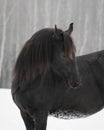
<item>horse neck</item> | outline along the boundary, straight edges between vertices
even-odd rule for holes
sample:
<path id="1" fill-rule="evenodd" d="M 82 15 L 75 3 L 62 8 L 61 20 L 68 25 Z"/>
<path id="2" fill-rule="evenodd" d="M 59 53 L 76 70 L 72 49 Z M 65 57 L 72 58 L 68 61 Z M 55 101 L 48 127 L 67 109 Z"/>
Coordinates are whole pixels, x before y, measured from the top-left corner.
<path id="1" fill-rule="evenodd" d="M 86 55 L 77 57 L 78 64 L 81 77 L 82 76 L 83 76 L 83 80 L 86 80 L 81 82 L 85 82 L 87 85 L 87 82 L 90 82 L 87 80 L 89 76 L 90 77 L 92 78 L 89 78 L 91 83 L 92 81 L 94 85 L 95 83 L 95 87 L 97 86 L 99 91 L 102 93 L 103 98 L 104 100 L 104 82 L 103 78 L 104 74 L 104 51 L 101 51 L 93 53 Z"/>
<path id="2" fill-rule="evenodd" d="M 100 54 L 104 53 L 104 51 L 98 51 L 100 52 L 96 52 L 84 55 L 80 56 L 77 56 L 77 61 L 80 73 L 80 75 L 85 75 L 86 73 L 86 76 L 90 74 L 91 73 L 92 73 L 91 69 L 92 69 L 90 65 L 95 61 L 96 61 L 96 60 Z M 103 62 L 103 64 L 104 64 L 104 63 Z"/>
<path id="3" fill-rule="evenodd" d="M 95 61 L 93 61 L 90 65 L 91 69 L 94 76 L 96 80 L 96 84 L 98 85 L 99 89 L 102 94 L 103 95 L 104 95 L 104 78 L 103 80 L 104 74 L 104 55 L 99 56 Z M 103 97 L 104 97 L 104 96 L 103 96 Z"/>

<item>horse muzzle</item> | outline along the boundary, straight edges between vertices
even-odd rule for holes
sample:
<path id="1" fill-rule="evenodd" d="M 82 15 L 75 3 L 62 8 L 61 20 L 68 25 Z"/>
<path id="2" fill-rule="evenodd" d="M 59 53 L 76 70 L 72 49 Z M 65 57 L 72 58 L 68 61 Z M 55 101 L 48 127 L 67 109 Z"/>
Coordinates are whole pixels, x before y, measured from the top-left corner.
<path id="1" fill-rule="evenodd" d="M 70 82 L 71 88 L 78 88 L 80 86 L 80 82 L 78 81 L 73 81 L 75 82 Z"/>

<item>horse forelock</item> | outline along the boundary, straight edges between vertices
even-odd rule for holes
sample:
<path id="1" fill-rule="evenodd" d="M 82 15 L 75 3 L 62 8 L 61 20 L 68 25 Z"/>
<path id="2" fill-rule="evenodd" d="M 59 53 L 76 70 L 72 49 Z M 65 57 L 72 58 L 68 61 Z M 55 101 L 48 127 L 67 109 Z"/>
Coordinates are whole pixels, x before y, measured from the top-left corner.
<path id="1" fill-rule="evenodd" d="M 64 47 L 65 53 L 67 57 L 67 58 L 72 59 L 73 59 L 73 54 L 75 54 L 76 50 L 76 48 L 74 44 L 73 38 L 72 37 L 68 35 L 64 35 Z"/>

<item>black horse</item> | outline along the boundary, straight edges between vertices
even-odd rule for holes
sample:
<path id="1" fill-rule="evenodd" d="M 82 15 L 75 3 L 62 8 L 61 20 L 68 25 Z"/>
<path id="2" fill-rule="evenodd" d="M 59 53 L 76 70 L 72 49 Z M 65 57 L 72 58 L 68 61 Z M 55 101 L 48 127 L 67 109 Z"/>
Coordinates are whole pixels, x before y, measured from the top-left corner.
<path id="1" fill-rule="evenodd" d="M 55 29 L 51 29 L 49 28 L 41 30 L 34 34 L 31 39 L 29 39 L 23 48 L 18 58 L 13 72 L 12 95 L 14 101 L 19 108 L 27 130 L 46 130 L 47 120 L 48 115 L 52 115 L 59 118 L 66 118 L 81 117 L 90 115 L 102 109 L 104 105 L 104 82 L 103 78 L 104 74 L 104 51 L 101 51 L 83 56 L 75 57 L 75 46 L 72 39 L 71 34 L 73 30 L 73 22 L 67 31 L 63 31 L 55 26 Z"/>

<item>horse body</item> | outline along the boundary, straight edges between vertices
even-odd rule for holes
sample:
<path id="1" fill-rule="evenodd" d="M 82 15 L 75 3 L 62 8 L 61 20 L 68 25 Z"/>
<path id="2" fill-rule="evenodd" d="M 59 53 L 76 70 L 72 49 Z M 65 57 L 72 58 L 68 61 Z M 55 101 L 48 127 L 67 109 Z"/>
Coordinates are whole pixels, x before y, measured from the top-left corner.
<path id="1" fill-rule="evenodd" d="M 24 48 L 17 61 L 15 69 L 16 73 L 14 76 L 16 78 L 13 80 L 12 87 L 12 93 L 13 99 L 16 104 L 19 108 L 27 130 L 46 130 L 47 120 L 48 115 L 51 115 L 59 118 L 63 118 L 67 119 L 75 117 L 84 117 L 92 114 L 95 113 L 100 110 L 104 107 L 104 83 L 103 79 L 104 73 L 104 51 L 100 51 L 95 53 L 90 54 L 76 57 L 77 60 L 75 62 L 73 51 L 70 53 L 66 53 L 67 57 L 66 57 L 62 48 L 63 48 L 63 42 L 60 42 L 60 44 L 57 44 L 59 41 L 56 42 L 55 48 L 54 50 L 53 57 L 51 65 L 49 63 L 51 56 L 50 50 L 48 57 L 46 53 L 44 55 L 47 57 L 43 57 L 43 54 L 38 56 L 42 60 L 42 64 L 36 64 L 37 63 L 37 59 L 30 64 L 29 63 L 29 62 L 34 53 L 34 51 L 32 54 L 31 51 L 35 45 L 29 48 L 32 44 L 34 40 L 33 41 L 33 36 L 32 39 L 29 41 L 30 43 L 26 45 L 26 48 Z M 34 75 L 31 76 L 27 75 L 31 73 L 28 68 L 35 66 L 37 65 L 40 70 L 39 72 L 35 71 L 35 77 L 34 81 L 31 77 L 33 76 L 34 78 Z M 70 37 L 66 37 L 65 44 L 68 40 L 68 43 L 66 47 L 66 49 L 71 46 L 71 41 Z M 55 35 L 58 40 L 61 35 L 61 40 L 63 39 L 62 36 L 62 31 L 60 35 L 56 27 Z M 75 81 L 79 80 L 79 74 L 81 79 L 79 87 L 74 87 L 79 84 Z M 50 40 L 46 47 L 46 51 L 48 51 L 48 47 L 50 42 Z M 72 25 L 69 29 L 69 34 L 71 33 Z M 44 53 L 45 52 L 41 47 L 42 53 Z M 64 37 L 67 35 L 65 31 L 64 33 Z M 23 75 L 25 75 L 25 71 L 27 71 L 26 76 Z M 46 67 L 44 70 L 44 65 L 46 65 Z M 70 81 L 74 81 L 74 83 L 72 82 L 68 82 Z M 38 52 L 39 51 L 35 50 L 35 52 Z M 32 68 L 31 72 L 34 71 Z M 38 49 L 40 47 L 38 46 L 37 46 Z M 46 64 L 44 64 L 44 60 Z M 22 79 L 21 81 L 21 77 L 23 77 Z M 67 58 L 70 57 L 70 59 Z M 45 46 L 45 41 L 44 44 Z M 67 52 L 66 50 L 64 51 Z"/>
<path id="2" fill-rule="evenodd" d="M 25 89 L 26 87 L 27 89 L 22 91 L 21 88 L 17 90 L 16 94 L 14 94 L 14 99 L 19 108 L 20 108 L 21 112 L 26 113 L 31 116 L 28 119 L 31 117 L 31 119 L 37 116 L 34 114 L 40 112 L 41 114 L 41 118 L 43 117 L 46 121 L 44 113 L 46 116 L 51 115 L 60 118 L 68 119 L 76 117 L 78 118 L 81 117 L 85 117 L 95 113 L 102 109 L 104 106 L 104 95 L 103 97 L 104 91 L 104 84 L 103 78 L 104 72 L 103 68 L 99 68 L 99 65 L 103 67 L 104 63 L 103 61 L 98 63 L 100 56 L 104 62 L 104 50 L 99 52 L 93 53 L 88 55 L 82 56 L 77 57 L 77 61 L 81 78 L 81 83 L 79 87 L 77 88 L 71 88 L 67 86 L 66 85 L 60 78 L 55 81 L 57 85 L 57 86 L 51 82 L 42 83 L 44 84 L 43 86 L 45 87 L 40 86 L 41 76 L 40 78 L 38 77 L 35 82 L 30 83 L 26 83 Z M 51 79 L 50 76 L 52 76 L 52 74 L 48 74 L 46 78 L 48 82 L 48 78 Z M 99 81 L 102 80 L 103 82 L 100 82 L 100 87 L 99 85 Z M 28 125 L 30 126 L 33 124 L 31 123 Z M 97 70 L 97 75 L 95 75 L 95 74 Z M 100 74 L 100 77 L 96 77 L 99 76 Z"/>
<path id="3" fill-rule="evenodd" d="M 67 89 L 69 88 L 62 88 L 67 90 L 62 91 L 65 92 L 61 94 L 63 100 L 62 99 L 62 104 L 58 112 L 56 109 L 56 111 L 53 115 L 57 117 L 64 118 L 82 117 L 84 116 L 84 117 L 95 113 L 100 110 L 104 107 L 104 83 L 103 79 L 104 73 L 104 68 L 99 67 L 101 66 L 104 67 L 104 51 L 99 51 L 101 52 L 98 52 L 90 54 L 83 56 L 81 56 L 77 57 L 77 60 L 79 71 L 81 78 L 81 86 L 80 84 L 79 88 L 73 89 L 74 88 Z M 102 62 L 98 62 L 100 58 L 102 58 Z M 61 95 L 60 94 L 56 94 L 59 95 Z M 94 67 L 95 65 L 95 69 Z"/>

